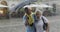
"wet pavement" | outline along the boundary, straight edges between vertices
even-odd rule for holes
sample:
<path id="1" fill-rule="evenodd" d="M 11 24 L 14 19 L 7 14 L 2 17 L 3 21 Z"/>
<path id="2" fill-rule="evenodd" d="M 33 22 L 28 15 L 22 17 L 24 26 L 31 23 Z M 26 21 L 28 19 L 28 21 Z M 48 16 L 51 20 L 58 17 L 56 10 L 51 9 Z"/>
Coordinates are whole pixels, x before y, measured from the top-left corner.
<path id="1" fill-rule="evenodd" d="M 6 19 L 2 20 L 4 19 L 0 20 L 0 32 L 23 32 L 21 31 L 23 27 L 22 20 L 18 18 L 16 19 L 17 18 L 13 19 Z"/>
<path id="2" fill-rule="evenodd" d="M 22 19 L 18 18 L 13 18 L 9 19 L 1 19 L 0 22 L 0 32 L 24 32 L 24 27 Z M 50 25 L 50 32 L 60 32 L 60 16 L 53 16 L 51 17 L 47 17 L 49 21 Z"/>

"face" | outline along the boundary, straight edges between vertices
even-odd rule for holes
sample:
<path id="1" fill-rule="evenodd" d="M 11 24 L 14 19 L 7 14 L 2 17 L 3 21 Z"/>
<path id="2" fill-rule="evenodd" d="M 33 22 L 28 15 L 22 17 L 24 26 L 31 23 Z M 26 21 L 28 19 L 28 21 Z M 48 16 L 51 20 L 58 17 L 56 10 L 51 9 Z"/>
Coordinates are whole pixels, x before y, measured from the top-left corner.
<path id="1" fill-rule="evenodd" d="M 36 13 L 37 18 L 40 18 L 41 14 L 38 10 Z"/>
<path id="2" fill-rule="evenodd" d="M 28 14 L 31 14 L 31 11 L 33 10 L 29 9 L 28 10 Z"/>
<path id="3" fill-rule="evenodd" d="M 31 10 L 32 11 L 29 7 L 27 12 L 25 13 L 30 14 L 31 14 Z"/>

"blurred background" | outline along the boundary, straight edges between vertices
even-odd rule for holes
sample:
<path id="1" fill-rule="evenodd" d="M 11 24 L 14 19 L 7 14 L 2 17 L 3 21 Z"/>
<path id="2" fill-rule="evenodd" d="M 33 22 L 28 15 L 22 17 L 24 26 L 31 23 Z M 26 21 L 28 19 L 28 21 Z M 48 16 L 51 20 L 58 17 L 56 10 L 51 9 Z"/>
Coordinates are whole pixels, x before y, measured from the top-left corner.
<path id="1" fill-rule="evenodd" d="M 27 5 L 31 5 L 31 4 L 39 4 L 40 6 L 42 6 L 42 7 L 38 7 L 38 9 L 40 9 L 43 12 L 43 16 L 46 16 L 49 21 L 50 24 L 50 29 L 49 30 L 50 32 L 60 32 L 60 0 L 0 0 L 0 32 L 24 32 L 25 30 L 24 29 L 23 21 L 22 18 L 25 13 L 24 8 L 25 6 L 27 6 Z M 32 7 L 32 12 L 35 12 L 36 7 Z M 44 7 L 43 7 L 44 6 Z"/>

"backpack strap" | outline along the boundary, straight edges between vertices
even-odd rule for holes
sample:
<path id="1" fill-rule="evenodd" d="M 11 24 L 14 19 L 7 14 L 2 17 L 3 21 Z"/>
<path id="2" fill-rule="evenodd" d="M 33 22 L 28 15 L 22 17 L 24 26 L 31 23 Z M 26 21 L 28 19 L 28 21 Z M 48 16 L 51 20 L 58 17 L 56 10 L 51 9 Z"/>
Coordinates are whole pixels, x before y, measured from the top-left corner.
<path id="1" fill-rule="evenodd" d="M 42 20 L 45 25 L 44 19 L 42 16 Z"/>
<path id="2" fill-rule="evenodd" d="M 48 25 L 49 24 L 45 23 L 44 18 L 42 16 L 42 20 L 44 24 L 43 25 L 43 29 L 46 30 Z"/>

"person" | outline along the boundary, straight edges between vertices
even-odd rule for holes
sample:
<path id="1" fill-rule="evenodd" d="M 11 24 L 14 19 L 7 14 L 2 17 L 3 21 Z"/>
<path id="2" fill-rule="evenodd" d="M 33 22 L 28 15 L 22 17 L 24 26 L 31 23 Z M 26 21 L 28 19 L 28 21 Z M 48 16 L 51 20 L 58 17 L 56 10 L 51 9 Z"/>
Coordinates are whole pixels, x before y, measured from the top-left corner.
<path id="1" fill-rule="evenodd" d="M 7 1 L 3 0 L 1 2 L 2 5 L 8 6 L 8 5 Z"/>
<path id="2" fill-rule="evenodd" d="M 36 13 L 34 18 L 35 20 L 35 22 L 36 32 L 49 32 L 49 24 L 47 18 L 43 16 L 41 11 L 39 10 L 35 11 L 35 13 Z"/>
<path id="3" fill-rule="evenodd" d="M 54 2 L 53 7 L 53 11 L 55 15 L 56 12 L 56 4 Z"/>
<path id="4" fill-rule="evenodd" d="M 35 32 L 34 25 L 34 21 L 33 14 L 31 10 L 33 9 L 26 7 L 25 10 L 25 15 L 23 16 L 23 20 L 26 28 L 26 32 Z"/>

